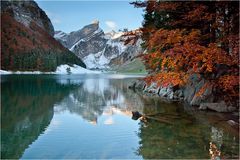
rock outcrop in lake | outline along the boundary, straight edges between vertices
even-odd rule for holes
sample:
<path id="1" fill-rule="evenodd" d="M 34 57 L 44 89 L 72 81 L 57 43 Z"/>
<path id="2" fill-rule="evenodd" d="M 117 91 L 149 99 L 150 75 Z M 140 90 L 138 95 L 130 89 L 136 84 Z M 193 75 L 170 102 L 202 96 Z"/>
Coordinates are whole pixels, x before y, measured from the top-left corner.
<path id="1" fill-rule="evenodd" d="M 215 94 L 214 93 L 214 88 L 208 81 L 203 78 L 200 77 L 195 74 L 194 74 L 189 77 L 189 81 L 186 85 L 182 87 L 168 85 L 170 86 L 160 86 L 155 83 L 152 83 L 148 85 L 143 81 L 145 80 L 139 80 L 129 85 L 129 88 L 142 91 L 145 93 L 150 94 L 157 95 L 163 98 L 165 98 L 171 101 L 183 101 L 192 106 L 198 106 L 200 110 L 204 110 L 208 109 L 219 112 L 232 112 L 237 110 L 237 108 L 233 106 L 237 104 L 233 104 L 227 103 L 220 98 Z M 198 94 L 201 89 L 206 86 L 208 86 L 207 87 L 202 94 Z"/>

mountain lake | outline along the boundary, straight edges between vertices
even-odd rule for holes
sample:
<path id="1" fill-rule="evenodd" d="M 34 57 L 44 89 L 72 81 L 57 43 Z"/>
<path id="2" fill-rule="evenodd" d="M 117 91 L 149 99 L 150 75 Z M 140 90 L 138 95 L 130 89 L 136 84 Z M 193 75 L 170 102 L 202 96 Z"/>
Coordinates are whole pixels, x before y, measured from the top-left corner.
<path id="1" fill-rule="evenodd" d="M 235 158 L 239 157 L 239 148 L 238 144 L 239 140 L 238 131 L 230 127 L 225 120 L 226 114 L 217 113 L 209 111 L 200 111 L 193 107 L 189 107 L 177 102 L 169 102 L 158 97 L 150 96 L 128 89 L 128 85 L 139 77 L 138 75 L 104 74 L 100 74 L 92 75 L 88 74 L 82 75 L 43 75 L 1 75 L 1 154 L 2 158 L 15 159 L 41 159 L 45 158 L 52 159 L 94 159 L 98 158 L 105 159 L 146 159 L 173 158 L 210 159 L 209 149 L 211 143 L 215 144 L 220 152 L 222 157 L 229 158 Z M 153 117 L 144 121 L 132 119 L 132 110 Z"/>

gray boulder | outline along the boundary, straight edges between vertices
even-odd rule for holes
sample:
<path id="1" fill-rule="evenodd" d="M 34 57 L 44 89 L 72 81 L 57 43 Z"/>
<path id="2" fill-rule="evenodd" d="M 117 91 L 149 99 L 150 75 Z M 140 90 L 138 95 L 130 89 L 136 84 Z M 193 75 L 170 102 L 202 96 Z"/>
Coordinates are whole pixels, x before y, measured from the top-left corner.
<path id="1" fill-rule="evenodd" d="M 159 90 L 159 88 L 156 83 L 152 83 L 150 86 L 146 87 L 145 86 L 144 92 L 155 94 L 158 94 Z"/>
<path id="2" fill-rule="evenodd" d="M 171 99 L 173 99 L 173 91 L 171 87 L 163 87 L 161 88 L 160 88 L 159 92 L 159 96 L 164 97 Z"/>
<path id="3" fill-rule="evenodd" d="M 133 83 L 128 86 L 129 89 L 133 89 L 136 90 L 134 89 L 139 90 L 144 90 L 146 86 L 146 83 L 142 80 L 139 80 L 132 82 Z"/>
<path id="4" fill-rule="evenodd" d="M 238 123 L 233 120 L 228 120 L 227 123 L 232 126 L 239 126 L 239 123 Z"/>
<path id="5" fill-rule="evenodd" d="M 204 102 L 213 102 L 214 99 L 213 94 L 213 86 L 211 85 L 209 85 L 206 89 L 202 94 L 203 95 L 197 95 L 196 93 L 190 103 L 190 105 L 199 105 Z M 202 85 L 201 83 L 202 88 L 204 85 L 204 84 L 208 83 L 206 82 Z"/>
<path id="6" fill-rule="evenodd" d="M 185 101 L 191 105 L 194 105 L 199 106 L 201 103 L 208 102 L 210 103 L 214 101 L 215 98 L 213 92 L 213 87 L 208 81 L 203 78 L 200 77 L 196 74 L 190 75 L 188 83 L 184 88 L 183 95 L 184 93 L 184 101 Z M 206 85 L 207 85 L 207 87 L 205 91 L 201 95 L 197 95 L 198 92 Z"/>
<path id="7" fill-rule="evenodd" d="M 197 83 L 199 83 L 201 79 L 196 75 L 195 74 L 191 76 L 190 75 L 188 84 L 185 85 L 187 86 L 185 86 L 183 94 L 184 94 L 184 101 L 188 102 L 189 103 L 191 102 L 196 92 L 196 87 Z"/>

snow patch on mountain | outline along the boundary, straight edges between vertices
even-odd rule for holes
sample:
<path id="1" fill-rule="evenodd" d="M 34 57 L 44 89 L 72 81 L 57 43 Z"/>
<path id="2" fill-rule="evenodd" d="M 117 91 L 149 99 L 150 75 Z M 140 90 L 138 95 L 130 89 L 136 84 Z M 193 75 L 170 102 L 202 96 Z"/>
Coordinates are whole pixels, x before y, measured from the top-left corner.
<path id="1" fill-rule="evenodd" d="M 113 29 L 112 31 L 105 33 L 105 38 L 108 39 L 116 39 L 121 37 L 124 33 L 125 32 L 115 32 Z"/>
<path id="2" fill-rule="evenodd" d="M 109 67 L 107 65 L 109 64 L 110 60 L 103 55 L 105 54 L 102 54 L 102 51 L 96 54 L 90 54 L 87 56 L 83 58 L 84 63 L 86 64 L 87 68 L 92 69 L 90 68 L 94 68 L 97 69 L 95 68 L 101 69 Z"/>
<path id="3" fill-rule="evenodd" d="M 55 72 L 48 72 L 34 71 L 12 71 L 0 70 L 0 75 L 16 74 L 52 74 Z"/>
<path id="4" fill-rule="evenodd" d="M 61 31 L 56 31 L 54 35 L 55 40 L 56 39 L 60 39 L 65 40 L 67 35 L 67 34 Z"/>
<path id="5" fill-rule="evenodd" d="M 123 44 L 125 43 L 118 41 L 114 41 L 110 39 L 111 40 L 108 40 L 106 44 L 112 47 L 117 47 L 119 51 L 120 55 L 119 53 L 120 56 L 121 54 L 122 53 L 126 50 L 127 46 Z M 118 56 L 117 54 L 116 56 Z M 113 58 L 115 58 L 114 56 Z"/>
<path id="6" fill-rule="evenodd" d="M 12 71 L 0 70 L 0 75 L 15 74 L 98 74 L 102 72 L 98 71 L 93 71 L 74 64 L 75 65 L 70 66 L 66 64 L 58 66 L 55 72 L 49 72 L 33 71 Z"/>
<path id="7" fill-rule="evenodd" d="M 87 67 L 87 68 L 92 69 L 100 69 L 109 68 L 109 66 L 108 66 L 111 60 L 119 56 L 126 50 L 127 46 L 125 46 L 123 42 L 115 41 L 114 41 L 111 39 L 109 39 L 106 44 L 105 48 L 101 51 L 97 53 L 92 53 L 84 57 L 83 60 Z M 108 54 L 106 50 L 107 47 L 113 48 L 117 48 L 115 49 L 118 50 L 118 53 L 112 54 Z"/>
<path id="8" fill-rule="evenodd" d="M 84 42 L 86 41 L 83 39 L 81 39 L 75 43 L 69 50 L 72 51 L 74 51 L 74 47 L 78 45 L 79 43 Z"/>
<path id="9" fill-rule="evenodd" d="M 118 32 L 114 34 L 111 38 L 112 39 L 116 39 L 122 36 L 123 34 L 123 32 Z"/>
<path id="10" fill-rule="evenodd" d="M 58 66 L 55 72 L 57 74 L 98 74 L 102 72 L 89 70 L 77 65 L 70 66 L 66 64 L 64 65 L 62 65 Z"/>

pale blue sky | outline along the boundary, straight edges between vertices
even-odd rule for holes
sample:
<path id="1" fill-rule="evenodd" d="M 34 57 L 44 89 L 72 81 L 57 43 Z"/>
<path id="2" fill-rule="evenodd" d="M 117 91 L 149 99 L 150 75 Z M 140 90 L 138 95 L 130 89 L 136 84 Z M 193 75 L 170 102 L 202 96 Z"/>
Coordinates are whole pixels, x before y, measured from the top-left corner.
<path id="1" fill-rule="evenodd" d="M 116 31 L 123 28 L 134 29 L 141 27 L 141 22 L 142 24 L 143 19 L 142 15 L 143 13 L 142 9 L 134 8 L 134 6 L 129 4 L 129 1 L 100 1 L 102 0 L 95 1 L 89 0 L 91 1 L 49 1 L 37 0 L 38 5 L 46 12 L 48 16 L 51 20 L 54 26 L 55 30 L 61 30 L 67 33 L 78 30 L 84 26 L 91 23 L 94 20 L 100 20 L 100 27 L 106 32 L 110 31 L 113 29 Z"/>

